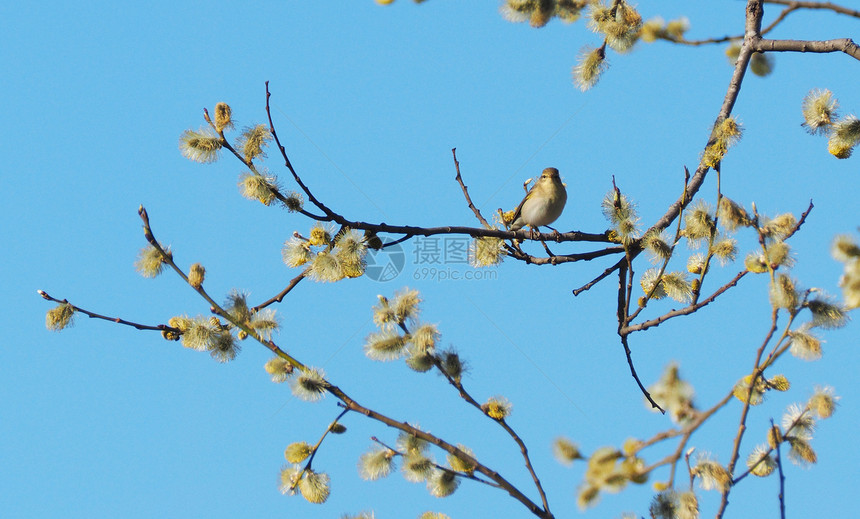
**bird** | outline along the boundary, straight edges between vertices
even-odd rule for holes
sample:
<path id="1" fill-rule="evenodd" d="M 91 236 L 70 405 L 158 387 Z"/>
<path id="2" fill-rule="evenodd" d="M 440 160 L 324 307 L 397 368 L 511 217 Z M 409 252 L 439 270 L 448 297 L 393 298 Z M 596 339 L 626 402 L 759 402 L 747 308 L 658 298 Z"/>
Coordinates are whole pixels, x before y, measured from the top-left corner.
<path id="1" fill-rule="evenodd" d="M 544 169 L 540 177 L 528 192 L 515 210 L 510 229 L 515 232 L 525 226 L 529 226 L 534 230 L 541 226 L 548 226 L 556 220 L 562 213 L 567 200 L 567 195 L 565 187 L 560 178 L 558 169 L 551 167 Z"/>

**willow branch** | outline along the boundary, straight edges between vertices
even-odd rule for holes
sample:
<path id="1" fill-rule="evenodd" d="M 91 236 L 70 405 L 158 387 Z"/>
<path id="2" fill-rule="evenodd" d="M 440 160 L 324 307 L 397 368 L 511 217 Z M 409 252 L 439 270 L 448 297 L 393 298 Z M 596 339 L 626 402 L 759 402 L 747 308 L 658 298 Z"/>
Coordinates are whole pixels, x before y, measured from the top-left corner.
<path id="1" fill-rule="evenodd" d="M 460 477 L 481 483 L 494 488 L 501 488 L 500 486 L 492 482 L 476 476 L 472 473 L 463 472 L 451 469 L 453 468 L 443 466 L 431 461 L 432 464 L 435 468 L 453 473 Z M 375 436 L 371 436 L 371 440 L 399 456 L 404 457 L 404 453 L 397 450 L 388 445 Z"/>
<path id="2" fill-rule="evenodd" d="M 461 398 L 471 405 L 479 410 L 486 416 L 501 426 L 515 442 L 519 447 L 527 469 L 532 478 L 536 488 L 541 498 L 544 509 L 549 514 L 549 507 L 546 495 L 539 478 L 534 469 L 531 462 L 527 447 L 519 435 L 507 423 L 504 419 L 496 419 L 488 416 L 482 407 L 466 390 L 460 381 L 450 376 L 444 368 L 437 357 L 434 361 L 434 365 L 453 387 L 458 390 Z"/>
<path id="3" fill-rule="evenodd" d="M 780 512 L 780 518 L 785 519 L 786 515 L 785 514 L 785 478 L 783 470 L 780 443 L 776 443 L 776 451 L 775 460 L 777 465 L 779 477 L 779 490 L 778 497 Z M 775 427 L 773 419 L 771 419 L 771 428 Z"/>
<path id="4" fill-rule="evenodd" d="M 284 147 L 281 143 L 274 126 L 270 108 L 270 100 L 271 94 L 269 91 L 269 82 L 265 81 L 266 95 L 266 111 L 269 124 L 269 129 L 285 162 L 285 165 L 292 174 L 295 181 L 306 195 L 311 203 L 324 212 L 327 218 L 333 216 L 334 212 L 316 198 L 298 175 L 290 161 Z"/>
<path id="5" fill-rule="evenodd" d="M 461 174 L 458 160 L 456 156 L 456 148 L 452 148 L 452 153 L 456 171 L 456 175 L 455 179 L 459 184 L 469 207 L 483 226 L 487 228 L 493 228 L 482 215 L 473 203 L 468 192 L 468 189 L 463 180 Z"/>
<path id="6" fill-rule="evenodd" d="M 38 290 L 38 294 L 44 299 L 61 304 L 67 304 L 71 306 L 75 312 L 83 314 L 91 318 L 109 321 L 118 324 L 132 327 L 139 330 L 166 331 L 181 334 L 179 329 L 164 324 L 154 325 L 148 325 L 125 320 L 118 317 L 111 317 L 93 312 L 72 304 L 66 299 L 58 299 L 51 296 L 43 290 Z"/>
<path id="7" fill-rule="evenodd" d="M 303 272 L 291 280 L 287 286 L 280 293 L 268 300 L 250 309 L 253 314 L 254 313 L 272 304 L 282 302 L 286 296 L 300 281 L 306 277 L 306 271 Z"/>
<path id="8" fill-rule="evenodd" d="M 709 304 L 729 289 L 735 286 L 750 271 L 744 270 L 738 273 L 734 278 L 714 292 L 711 296 L 695 304 L 692 304 L 684 308 L 670 311 L 665 314 L 653 319 L 634 325 L 628 326 L 622 329 L 622 333 L 627 334 L 648 329 L 659 325 L 669 319 L 683 315 L 688 315 Z"/>
<path id="9" fill-rule="evenodd" d="M 794 40 L 781 40 L 763 39 L 757 40 L 754 44 L 754 48 L 756 52 L 802 52 L 823 53 L 842 52 L 860 61 L 860 47 L 850 38 L 841 38 L 837 39 L 820 41 Z"/>
<path id="10" fill-rule="evenodd" d="M 497 472 L 491 469 L 457 447 L 436 436 L 421 430 L 404 422 L 400 422 L 363 406 L 354 400 L 338 387 L 324 380 L 325 391 L 331 394 L 344 404 L 345 409 L 357 412 L 391 427 L 408 433 L 430 443 L 467 462 L 476 466 L 475 470 L 486 476 L 515 499 L 519 501 L 538 517 L 545 519 L 552 519 L 552 514 L 535 503 Z M 164 250 L 154 236 L 146 210 L 141 205 L 139 213 L 144 225 L 144 234 L 147 240 L 160 254 L 165 262 L 187 283 L 210 304 L 210 310 L 246 333 L 278 356 L 286 360 L 295 368 L 305 372 L 309 368 L 275 344 L 271 339 L 265 339 L 254 329 L 237 319 L 218 304 L 204 289 L 202 285 L 195 286 L 188 283 L 188 277 L 175 263 L 173 257 Z"/>
<path id="11" fill-rule="evenodd" d="M 800 1 L 796 0 L 764 0 L 764 3 L 769 4 L 782 5 L 799 8 L 810 9 L 830 10 L 836 13 L 850 16 L 860 18 L 860 11 L 851 9 L 829 2 Z"/>
<path id="12" fill-rule="evenodd" d="M 745 399 L 744 400 L 737 432 L 735 438 L 731 456 L 727 468 L 728 473 L 731 475 L 737 462 L 739 454 L 741 442 L 746 429 L 746 421 L 751 405 L 752 397 L 757 381 L 762 375 L 763 370 L 760 365 L 761 360 L 764 350 L 776 331 L 778 314 L 776 308 L 772 309 L 771 325 L 761 345 L 757 351 L 751 378 Z M 722 493 L 720 506 L 716 518 L 721 519 L 728 504 L 728 496 L 730 492 L 731 486 L 728 486 Z"/>

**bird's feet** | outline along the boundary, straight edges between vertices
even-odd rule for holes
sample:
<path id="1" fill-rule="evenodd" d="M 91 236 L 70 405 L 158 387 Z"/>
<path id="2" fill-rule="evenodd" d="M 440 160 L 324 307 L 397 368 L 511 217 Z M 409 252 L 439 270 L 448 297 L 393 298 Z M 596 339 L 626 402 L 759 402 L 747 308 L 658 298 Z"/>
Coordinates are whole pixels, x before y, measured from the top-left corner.
<path id="1" fill-rule="evenodd" d="M 546 226 L 553 231 L 553 238 L 556 242 L 560 242 L 561 240 L 561 233 L 556 229 L 549 226 Z"/>

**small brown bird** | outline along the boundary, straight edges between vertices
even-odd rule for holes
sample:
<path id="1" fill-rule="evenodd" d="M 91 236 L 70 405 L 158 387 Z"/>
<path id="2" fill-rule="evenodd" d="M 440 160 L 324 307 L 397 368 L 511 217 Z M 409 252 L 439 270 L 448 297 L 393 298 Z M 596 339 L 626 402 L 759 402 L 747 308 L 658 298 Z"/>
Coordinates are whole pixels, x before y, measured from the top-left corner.
<path id="1" fill-rule="evenodd" d="M 541 176 L 529 191 L 516 209 L 510 229 L 514 231 L 518 230 L 525 226 L 529 226 L 536 231 L 539 226 L 547 226 L 555 221 L 562 213 L 567 200 L 566 189 L 559 176 L 559 171 L 555 168 L 550 167 L 543 170 Z"/>

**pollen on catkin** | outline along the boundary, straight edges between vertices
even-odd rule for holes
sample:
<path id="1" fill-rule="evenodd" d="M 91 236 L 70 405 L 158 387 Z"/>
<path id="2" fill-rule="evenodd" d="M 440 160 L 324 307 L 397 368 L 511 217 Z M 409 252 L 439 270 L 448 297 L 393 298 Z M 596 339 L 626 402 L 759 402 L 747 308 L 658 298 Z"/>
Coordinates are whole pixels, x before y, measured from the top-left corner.
<path id="1" fill-rule="evenodd" d="M 416 483 L 426 481 L 430 476 L 434 467 L 433 461 L 422 454 L 417 452 L 413 452 L 404 454 L 401 468 L 404 478 L 408 481 Z"/>
<path id="2" fill-rule="evenodd" d="M 183 156 L 193 161 L 204 164 L 214 162 L 219 158 L 218 153 L 222 147 L 222 142 L 220 136 L 214 134 L 210 128 L 202 128 L 199 130 L 185 130 L 180 137 L 179 142 L 179 148 Z"/>
<path id="3" fill-rule="evenodd" d="M 271 377 L 272 381 L 276 383 L 280 383 L 285 382 L 294 371 L 294 368 L 290 362 L 285 359 L 276 356 L 265 363 L 264 368 Z"/>
<path id="4" fill-rule="evenodd" d="M 794 259 L 791 255 L 791 250 L 789 245 L 782 241 L 777 240 L 765 244 L 766 250 L 766 262 L 775 269 L 781 267 L 790 267 L 794 265 Z"/>
<path id="5" fill-rule="evenodd" d="M 740 227 L 746 227 L 752 225 L 752 219 L 744 208 L 729 198 L 723 196 L 720 200 L 718 210 L 719 222 L 727 231 L 733 231 Z"/>
<path id="6" fill-rule="evenodd" d="M 804 121 L 801 125 L 811 134 L 828 134 L 831 132 L 833 123 L 838 117 L 837 111 L 838 103 L 832 92 L 826 89 L 814 89 L 805 96 L 801 105 L 801 109 Z"/>
<path id="7" fill-rule="evenodd" d="M 267 340 L 271 339 L 272 333 L 280 328 L 280 324 L 275 309 L 261 309 L 253 314 L 247 324 L 251 328 L 263 339 Z"/>
<path id="8" fill-rule="evenodd" d="M 464 459 L 449 453 L 447 456 L 448 462 L 451 468 L 456 471 L 468 474 L 472 474 L 476 467 L 475 463 Z M 459 450 L 473 458 L 475 457 L 472 450 L 464 445 L 458 444 L 457 446 Z"/>
<path id="9" fill-rule="evenodd" d="M 573 442 L 567 438 L 559 437 L 553 441 L 553 452 L 556 459 L 563 464 L 569 465 L 578 459 L 582 459 L 582 456 L 579 447 Z"/>
<path id="10" fill-rule="evenodd" d="M 831 387 L 816 387 L 814 392 L 808 403 L 808 408 L 817 414 L 820 418 L 825 419 L 831 417 L 835 411 L 839 397 L 834 395 L 834 389 Z"/>
<path id="11" fill-rule="evenodd" d="M 631 6 L 623 0 L 615 0 L 610 6 L 599 3 L 593 3 L 589 12 L 588 27 L 593 31 L 604 35 L 609 46 L 618 52 L 625 52 L 631 49 L 638 37 L 642 22 L 641 15 Z"/>
<path id="12" fill-rule="evenodd" d="M 153 278 L 159 275 L 163 271 L 165 264 L 165 259 L 156 247 L 152 245 L 149 245 L 140 250 L 135 265 L 136 270 L 144 277 L 149 278 Z M 162 248 L 167 256 L 173 256 L 169 247 Z"/>
<path id="13" fill-rule="evenodd" d="M 622 194 L 616 189 L 612 189 L 606 194 L 601 203 L 602 211 L 604 215 L 613 225 L 613 229 L 620 239 L 620 243 L 628 244 L 638 237 L 639 231 L 638 229 L 639 219 L 636 209 L 635 204 L 629 200 L 627 196 Z"/>
<path id="14" fill-rule="evenodd" d="M 366 480 L 376 480 L 388 476 L 393 470 L 395 466 L 394 461 L 396 452 L 386 447 L 381 447 L 363 454 L 359 457 L 358 470 L 361 477 Z"/>
<path id="15" fill-rule="evenodd" d="M 792 355 L 800 359 L 809 361 L 821 359 L 822 353 L 822 340 L 809 331 L 809 324 L 804 324 L 798 329 L 789 332 L 790 344 L 789 350 Z"/>
<path id="16" fill-rule="evenodd" d="M 501 238 L 485 237 L 474 238 L 470 245 L 468 258 L 471 265 L 476 268 L 496 265 L 502 262 L 505 256 L 504 246 L 504 242 Z"/>
<path id="17" fill-rule="evenodd" d="M 745 258 L 744 265 L 747 270 L 753 273 L 763 273 L 768 271 L 769 263 L 765 257 L 761 252 L 750 252 Z"/>
<path id="18" fill-rule="evenodd" d="M 577 64 L 573 67 L 572 72 L 573 82 L 578 88 L 584 92 L 595 86 L 600 79 L 603 72 L 610 66 L 606 60 L 604 47 L 595 48 L 584 46 L 579 55 Z"/>
<path id="19" fill-rule="evenodd" d="M 308 241 L 311 246 L 318 246 L 329 245 L 332 239 L 330 230 L 321 224 L 317 223 L 312 227 Z"/>
<path id="20" fill-rule="evenodd" d="M 828 329 L 840 328 L 846 325 L 850 319 L 846 308 L 828 296 L 819 294 L 810 299 L 803 305 L 811 311 L 813 317 L 812 326 Z"/>
<path id="21" fill-rule="evenodd" d="M 428 447 L 428 443 L 421 438 L 410 433 L 402 431 L 398 436 L 396 443 L 397 448 L 404 454 L 415 453 L 423 453 L 427 451 Z"/>
<path id="22" fill-rule="evenodd" d="M 767 238 L 777 240 L 784 240 L 795 228 L 797 221 L 793 214 L 789 213 L 784 213 L 772 218 L 766 218 L 760 228 L 760 232 Z"/>
<path id="23" fill-rule="evenodd" d="M 301 194 L 296 192 L 290 192 L 286 197 L 284 204 L 289 212 L 297 212 L 301 210 L 304 204 L 304 200 Z"/>
<path id="24" fill-rule="evenodd" d="M 240 323 L 247 323 L 251 318 L 251 312 L 248 306 L 247 299 L 248 293 L 233 289 L 227 297 L 224 304 L 227 311 L 234 320 Z"/>
<path id="25" fill-rule="evenodd" d="M 297 237 L 292 237 L 285 242 L 282 248 L 282 259 L 287 266 L 293 268 L 303 265 L 312 259 L 313 255 L 311 252 L 309 243 L 305 240 Z"/>
<path id="26" fill-rule="evenodd" d="M 786 440 L 790 437 L 799 438 L 805 440 L 811 440 L 813 436 L 814 430 L 816 425 L 814 416 L 809 408 L 796 403 L 790 405 L 782 416 L 781 424 L 785 432 Z"/>
<path id="27" fill-rule="evenodd" d="M 770 54 L 758 52 L 753 52 L 750 61 L 750 71 L 754 74 L 760 77 L 764 77 L 772 73 L 774 66 L 774 59 Z"/>
<path id="28" fill-rule="evenodd" d="M 770 299 L 773 307 L 785 309 L 791 312 L 795 312 L 799 303 L 799 295 L 796 286 L 795 281 L 785 274 L 779 274 L 776 278 L 770 285 Z"/>
<path id="29" fill-rule="evenodd" d="M 789 442 L 790 448 L 788 455 L 789 459 L 794 463 L 801 466 L 807 466 L 817 462 L 817 455 L 807 440 L 795 437 L 787 436 L 785 440 Z"/>
<path id="30" fill-rule="evenodd" d="M 350 278 L 360 277 L 364 273 L 366 265 L 365 258 L 367 250 L 365 243 L 363 234 L 349 229 L 346 229 L 336 237 L 334 252 L 340 264 L 343 273 L 345 277 Z"/>
<path id="31" fill-rule="evenodd" d="M 315 255 L 308 270 L 308 274 L 311 279 L 321 282 L 337 282 L 345 277 L 341 263 L 335 255 L 322 251 Z"/>
<path id="32" fill-rule="evenodd" d="M 429 493 L 435 497 L 447 497 L 454 493 L 459 486 L 460 480 L 454 472 L 442 469 L 437 469 L 432 471 L 430 475 L 427 479 L 427 486 Z"/>
<path id="33" fill-rule="evenodd" d="M 732 478 L 725 467 L 710 458 L 708 454 L 701 454 L 692 470 L 692 475 L 699 477 L 700 486 L 705 490 L 709 490 L 714 489 L 724 492 L 732 485 Z"/>
<path id="34" fill-rule="evenodd" d="M 685 272 L 675 271 L 664 273 L 659 284 L 670 298 L 682 303 L 689 303 L 692 299 L 692 288 Z"/>
<path id="35" fill-rule="evenodd" d="M 254 200 L 258 201 L 264 205 L 269 206 L 272 202 L 276 200 L 276 192 L 278 189 L 276 176 L 265 176 L 249 172 L 245 172 L 240 175 L 238 185 L 241 195 L 250 200 Z"/>
<path id="36" fill-rule="evenodd" d="M 646 21 L 641 25 L 638 36 L 639 39 L 648 43 L 652 43 L 659 39 L 667 39 L 667 34 L 665 28 L 665 23 L 664 19 L 658 16 L 650 19 Z"/>
<path id="37" fill-rule="evenodd" d="M 675 40 L 679 41 L 684 39 L 684 34 L 690 29 L 690 21 L 685 17 L 681 17 L 677 19 L 671 20 L 666 24 L 665 29 L 666 33 Z"/>
<path id="38" fill-rule="evenodd" d="M 853 152 L 853 148 L 860 142 L 860 120 L 854 115 L 848 115 L 833 124 L 832 129 L 828 143 L 828 151 L 837 158 L 842 159 L 849 158 Z"/>
<path id="39" fill-rule="evenodd" d="M 225 363 L 234 360 L 240 351 L 241 347 L 232 334 L 226 331 L 221 331 L 214 334 L 212 340 L 209 345 L 209 352 L 211 357 L 218 362 Z"/>
<path id="40" fill-rule="evenodd" d="M 646 295 L 649 294 L 652 299 L 660 299 L 667 296 L 666 290 L 659 275 L 659 269 L 655 268 L 650 268 L 643 273 L 640 279 L 640 285 L 643 291 Z"/>
<path id="41" fill-rule="evenodd" d="M 765 477 L 771 474 L 776 467 L 776 462 L 770 454 L 768 446 L 760 445 L 754 448 L 754 449 L 747 458 L 746 463 L 748 468 L 753 475 L 760 477 Z"/>
<path id="42" fill-rule="evenodd" d="M 193 288 L 199 289 L 202 285 L 205 278 L 205 268 L 199 263 L 195 263 L 190 266 L 188 277 L 188 282 Z"/>
<path id="43" fill-rule="evenodd" d="M 670 243 L 672 239 L 667 232 L 658 232 L 652 231 L 647 233 L 646 233 L 642 240 L 642 246 L 651 254 L 651 258 L 653 262 L 663 261 L 669 258 L 672 252 L 672 247 Z"/>
<path id="44" fill-rule="evenodd" d="M 300 442 L 294 442 L 287 446 L 284 453 L 285 459 L 290 463 L 300 463 L 306 459 L 312 452 L 312 447 L 306 442 L 302 441 Z"/>
<path id="45" fill-rule="evenodd" d="M 389 361 L 398 359 L 402 357 L 406 354 L 406 343 L 405 338 L 394 330 L 389 330 L 376 333 L 371 333 L 365 341 L 364 350 L 368 358 L 379 361 Z"/>
<path id="46" fill-rule="evenodd" d="M 502 420 L 509 416 L 513 405 L 505 398 L 501 396 L 495 396 L 497 397 L 492 397 L 485 403 L 481 407 L 485 414 L 496 420 Z"/>
<path id="47" fill-rule="evenodd" d="M 695 275 L 699 275 L 706 271 L 708 267 L 706 260 L 706 255 L 699 253 L 697 253 L 692 255 L 688 258 L 686 267 L 688 272 Z"/>
<path id="48" fill-rule="evenodd" d="M 713 210 L 710 204 L 703 200 L 699 199 L 690 206 L 684 214 L 684 235 L 687 239 L 690 246 L 693 247 L 698 246 L 701 240 L 710 238 L 715 229 L 715 224 Z"/>
<path id="49" fill-rule="evenodd" d="M 322 504 L 327 500 L 330 494 L 330 479 L 327 473 L 321 472 L 316 472 L 308 468 L 299 482 L 298 487 L 301 494 L 305 499 L 311 503 L 318 504 Z"/>
<path id="50" fill-rule="evenodd" d="M 73 325 L 73 319 L 75 311 L 74 307 L 65 301 L 47 312 L 46 317 L 46 328 L 53 331 L 59 331 L 65 328 Z"/>
<path id="51" fill-rule="evenodd" d="M 716 239 L 711 247 L 710 251 L 720 262 L 724 266 L 736 259 L 738 251 L 737 242 L 734 238 L 720 236 Z"/>
<path id="52" fill-rule="evenodd" d="M 436 325 L 427 323 L 424 323 L 414 329 L 408 337 L 409 346 L 411 351 L 430 353 L 434 351 L 436 344 L 441 336 Z"/>
<path id="53" fill-rule="evenodd" d="M 264 149 L 272 138 L 272 135 L 267 127 L 263 123 L 255 126 L 246 128 L 239 137 L 236 142 L 235 148 L 242 151 L 246 161 L 250 162 L 259 157 L 265 157 Z"/>
<path id="54" fill-rule="evenodd" d="M 290 379 L 291 387 L 293 394 L 300 399 L 308 401 L 315 401 L 324 397 L 328 385 L 325 379 L 325 374 L 322 369 L 309 367 L 304 369 L 301 373 Z"/>
<path id="55" fill-rule="evenodd" d="M 733 396 L 742 402 L 749 402 L 749 404 L 754 406 L 762 403 L 764 399 L 764 394 L 768 387 L 765 381 L 762 377 L 757 377 L 755 384 L 750 392 L 750 384 L 752 379 L 752 375 L 747 375 L 737 382 L 733 388 Z"/>
<path id="56" fill-rule="evenodd" d="M 679 366 L 673 362 L 667 365 L 658 381 L 652 385 L 648 389 L 655 401 L 668 411 L 673 422 L 677 424 L 684 424 L 690 421 L 695 415 L 696 411 L 693 401 L 695 393 L 693 386 L 681 378 Z M 652 411 L 659 412 L 652 407 L 646 398 L 646 404 Z"/>
<path id="57" fill-rule="evenodd" d="M 232 128 L 233 126 L 231 115 L 232 115 L 232 111 L 229 105 L 220 101 L 215 106 L 214 114 L 215 112 L 214 122 L 217 132 L 223 132 L 223 130 Z"/>
<path id="58" fill-rule="evenodd" d="M 409 321 L 414 321 L 418 318 L 420 311 L 420 304 L 422 300 L 418 291 L 413 289 L 405 288 L 395 294 L 393 299 L 392 306 L 397 322 L 402 323 Z"/>
<path id="59" fill-rule="evenodd" d="M 287 494 L 294 495 L 298 486 L 300 478 L 304 475 L 304 470 L 296 464 L 292 466 L 285 466 L 281 469 L 280 476 L 280 483 L 279 488 L 282 494 Z"/>

